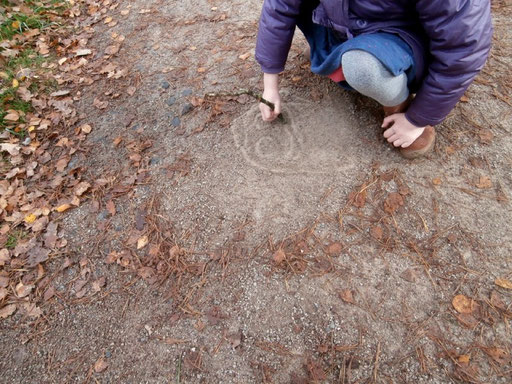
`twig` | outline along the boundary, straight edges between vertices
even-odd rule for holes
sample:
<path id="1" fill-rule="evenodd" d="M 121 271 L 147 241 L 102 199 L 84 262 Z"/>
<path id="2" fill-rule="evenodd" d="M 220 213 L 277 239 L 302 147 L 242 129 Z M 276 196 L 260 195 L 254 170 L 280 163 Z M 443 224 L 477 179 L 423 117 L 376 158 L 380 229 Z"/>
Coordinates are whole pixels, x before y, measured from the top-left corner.
<path id="1" fill-rule="evenodd" d="M 205 98 L 226 97 L 236 97 L 244 95 L 250 96 L 254 98 L 260 102 L 266 105 L 273 111 L 275 110 L 275 104 L 269 101 L 264 98 L 259 94 L 251 90 L 247 89 L 241 89 L 236 92 L 227 92 L 209 93 L 205 94 Z M 284 123 L 286 122 L 283 114 L 281 112 L 277 117 L 280 121 Z"/>

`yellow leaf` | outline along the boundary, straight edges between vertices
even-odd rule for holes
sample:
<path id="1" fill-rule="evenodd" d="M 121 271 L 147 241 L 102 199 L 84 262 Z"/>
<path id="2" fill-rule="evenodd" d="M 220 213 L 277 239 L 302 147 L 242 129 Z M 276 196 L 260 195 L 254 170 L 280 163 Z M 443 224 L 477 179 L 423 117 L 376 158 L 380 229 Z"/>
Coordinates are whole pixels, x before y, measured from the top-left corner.
<path id="1" fill-rule="evenodd" d="M 3 80 L 7 80 L 9 77 L 9 75 L 5 72 L 0 72 L 0 78 L 5 79 Z"/>
<path id="2" fill-rule="evenodd" d="M 19 87 L 19 83 L 17 79 L 13 79 L 12 82 L 12 86 L 13 88 L 17 88 Z"/>
<path id="3" fill-rule="evenodd" d="M 495 284 L 503 288 L 508 289 L 512 289 L 512 282 L 509 280 L 501 278 L 499 278 L 495 280 Z"/>
<path id="4" fill-rule="evenodd" d="M 15 20 L 11 25 L 12 25 L 12 28 L 17 29 L 21 28 L 20 27 L 20 25 L 19 21 Z"/>
<path id="5" fill-rule="evenodd" d="M 65 211 L 69 209 L 70 207 L 71 209 L 71 205 L 66 203 L 67 204 L 63 204 L 55 208 L 56 211 L 60 213 Z"/>
<path id="6" fill-rule="evenodd" d="M 112 22 L 113 18 L 112 20 L 112 17 L 107 17 L 104 21 L 105 24 L 109 24 L 108 23 Z"/>
<path id="7" fill-rule="evenodd" d="M 37 219 L 36 215 L 32 214 L 27 215 L 24 219 L 24 221 L 28 224 L 32 224 Z"/>
<path id="8" fill-rule="evenodd" d="M 29 126 L 28 131 L 29 132 L 33 132 L 35 129 L 35 127 L 33 126 Z"/>

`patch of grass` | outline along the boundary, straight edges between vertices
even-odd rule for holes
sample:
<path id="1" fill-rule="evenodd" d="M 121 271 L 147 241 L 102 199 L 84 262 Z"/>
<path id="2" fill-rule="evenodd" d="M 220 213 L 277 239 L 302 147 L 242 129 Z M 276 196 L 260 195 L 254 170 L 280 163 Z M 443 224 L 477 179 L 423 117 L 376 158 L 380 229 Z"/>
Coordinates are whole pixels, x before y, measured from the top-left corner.
<path id="1" fill-rule="evenodd" d="M 16 230 L 9 234 L 6 241 L 4 245 L 5 248 L 9 249 L 13 249 L 16 247 L 20 240 L 22 240 L 27 237 L 27 232 L 26 232 L 22 230 Z"/>

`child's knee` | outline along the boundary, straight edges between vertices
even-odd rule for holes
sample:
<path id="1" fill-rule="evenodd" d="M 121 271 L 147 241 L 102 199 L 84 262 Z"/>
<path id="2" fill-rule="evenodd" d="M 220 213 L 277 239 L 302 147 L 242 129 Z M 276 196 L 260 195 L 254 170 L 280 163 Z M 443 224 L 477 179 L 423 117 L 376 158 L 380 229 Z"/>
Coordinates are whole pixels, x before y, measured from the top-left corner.
<path id="1" fill-rule="evenodd" d="M 341 63 L 344 75 L 348 84 L 352 86 L 356 90 L 361 88 L 366 89 L 370 89 L 376 87 L 382 76 L 380 75 L 381 69 L 378 67 L 383 65 L 380 62 L 376 57 L 369 53 L 361 50 L 350 50 L 342 55 L 342 61 Z"/>
<path id="2" fill-rule="evenodd" d="M 383 105 L 388 106 L 392 106 L 401 103 L 408 96 L 407 79 L 405 73 L 395 76 L 388 70 L 384 66 L 376 57 L 369 53 L 361 50 L 350 50 L 342 55 L 342 67 L 345 78 L 348 84 L 357 91 L 376 100 Z"/>

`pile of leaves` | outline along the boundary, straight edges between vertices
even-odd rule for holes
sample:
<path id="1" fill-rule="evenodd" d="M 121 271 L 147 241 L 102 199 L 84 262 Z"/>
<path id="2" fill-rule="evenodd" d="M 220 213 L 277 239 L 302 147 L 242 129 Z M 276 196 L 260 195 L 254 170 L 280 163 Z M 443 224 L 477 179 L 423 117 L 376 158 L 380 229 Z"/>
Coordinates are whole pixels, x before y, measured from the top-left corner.
<path id="1" fill-rule="evenodd" d="M 118 78 L 127 72 L 119 74 L 114 65 L 110 65 L 112 71 L 100 69 L 109 58 L 108 54 L 96 63 L 90 63 L 92 50 L 87 48 L 89 36 L 92 32 L 91 25 L 102 20 L 111 4 L 106 0 L 103 8 L 96 2 L 84 2 L 49 0 L 16 2 L 3 0 L 0 6 L 0 104 L 0 151 L 1 155 L 0 212 L 0 319 L 8 318 L 17 311 L 35 319 L 43 314 L 40 305 L 43 300 L 49 300 L 55 293 L 50 283 L 56 277 L 45 269 L 49 261 L 64 257 L 67 242 L 59 232 L 58 220 L 62 213 L 81 204 L 88 194 L 103 189 L 109 182 L 104 179 L 96 180 L 93 185 L 84 180 L 85 169 L 77 165 L 77 154 L 86 152 L 85 139 L 92 130 L 91 125 L 81 121 L 74 106 L 80 95 L 79 86 L 89 85 L 103 75 Z M 76 21 L 79 15 L 87 17 L 85 27 Z M 60 271 L 71 264 L 66 257 L 61 264 Z M 80 27 L 80 33 L 76 35 L 76 27 Z M 75 23 L 75 35 L 71 33 Z"/>

